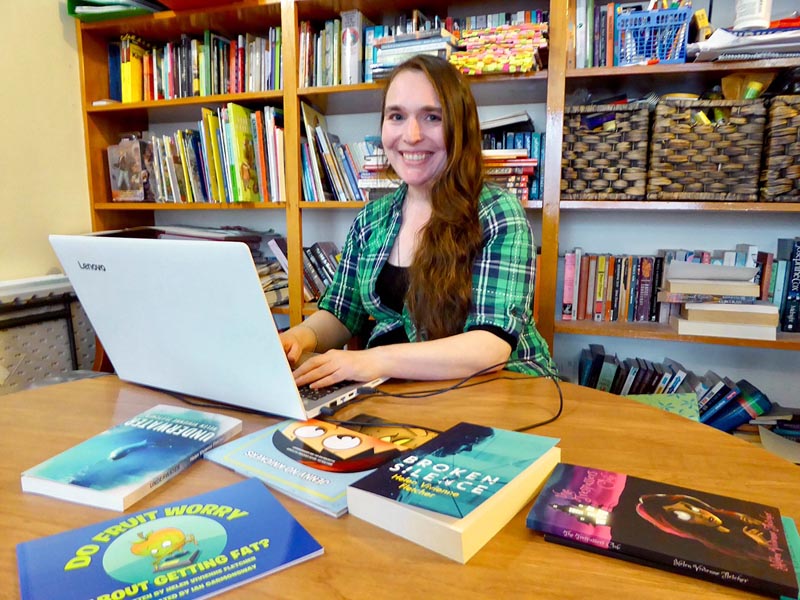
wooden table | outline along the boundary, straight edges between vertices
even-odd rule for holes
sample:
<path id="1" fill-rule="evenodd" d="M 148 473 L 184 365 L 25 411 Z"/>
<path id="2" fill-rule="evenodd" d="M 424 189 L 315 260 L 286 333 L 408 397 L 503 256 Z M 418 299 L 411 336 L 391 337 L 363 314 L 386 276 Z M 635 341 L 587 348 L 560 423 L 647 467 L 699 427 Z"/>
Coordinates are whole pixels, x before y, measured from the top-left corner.
<path id="1" fill-rule="evenodd" d="M 353 517 L 332 518 L 276 492 L 279 499 L 325 548 L 324 556 L 230 591 L 225 598 L 335 599 L 424 598 L 665 598 L 743 598 L 752 596 L 723 586 L 547 543 L 525 527 L 526 507 L 466 565 L 458 564 Z M 800 471 L 797 467 L 752 445 L 698 423 L 623 398 L 564 383 L 564 409 L 560 419 L 533 432 L 561 438 L 562 460 L 664 481 L 779 506 L 783 514 L 800 520 Z M 0 567 L 1 597 L 19 597 L 15 544 L 112 518 L 116 513 L 20 492 L 20 472 L 158 403 L 178 404 L 171 396 L 118 381 L 114 375 L 101 378 L 62 384 L 0 397 L 0 474 L 0 523 L 4 536 Z M 551 380 L 503 379 L 425 399 L 372 398 L 339 412 L 340 419 L 365 411 L 382 417 L 442 429 L 464 420 L 512 430 L 554 416 L 559 400 Z M 133 506 L 133 512 L 240 481 L 242 477 L 216 464 L 202 460 Z M 244 433 L 252 432 L 276 421 L 266 417 L 244 415 Z M 400 384 L 383 385 L 386 390 L 423 389 L 441 384 Z"/>

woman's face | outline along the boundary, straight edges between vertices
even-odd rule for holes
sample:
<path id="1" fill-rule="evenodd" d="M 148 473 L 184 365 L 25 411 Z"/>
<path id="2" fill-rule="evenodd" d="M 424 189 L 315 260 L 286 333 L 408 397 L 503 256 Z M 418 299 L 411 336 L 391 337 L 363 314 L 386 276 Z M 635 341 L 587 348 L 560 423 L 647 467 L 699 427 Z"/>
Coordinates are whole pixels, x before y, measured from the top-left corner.
<path id="1" fill-rule="evenodd" d="M 447 161 L 447 152 L 445 147 L 441 105 L 436 92 L 424 73 L 414 70 L 405 70 L 396 76 L 387 90 L 382 129 L 382 143 L 388 159 L 397 174 L 410 188 L 429 189 L 443 171 Z"/>

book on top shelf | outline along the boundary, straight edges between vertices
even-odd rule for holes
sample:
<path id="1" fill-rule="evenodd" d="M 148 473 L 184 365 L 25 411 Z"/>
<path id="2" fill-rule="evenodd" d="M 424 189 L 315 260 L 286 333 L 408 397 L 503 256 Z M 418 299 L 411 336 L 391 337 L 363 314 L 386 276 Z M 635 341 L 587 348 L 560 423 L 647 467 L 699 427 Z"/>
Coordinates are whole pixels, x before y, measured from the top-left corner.
<path id="1" fill-rule="evenodd" d="M 347 512 L 346 487 L 376 469 L 374 468 L 401 454 L 395 445 L 360 432 L 323 421 L 313 419 L 307 421 L 287 420 L 240 438 L 206 453 L 205 458 L 249 477 L 257 477 L 270 487 L 331 516 L 339 517 Z"/>
<path id="2" fill-rule="evenodd" d="M 779 509 L 768 505 L 601 469 L 562 463 L 557 466 L 528 514 L 527 527 L 544 534 L 547 541 L 560 543 L 765 595 L 798 597 L 798 585 Z"/>
<path id="3" fill-rule="evenodd" d="M 228 440 L 241 431 L 242 423 L 240 419 L 204 411 L 166 405 L 158 405 L 76 445 L 23 472 L 21 476 L 22 490 L 65 500 L 112 510 L 122 511 L 188 467 L 208 450 Z"/>
<path id="4" fill-rule="evenodd" d="M 350 485 L 347 491 L 347 500 L 350 513 L 388 531 L 461 563 L 465 563 L 498 532 L 529 501 L 560 459 L 557 439 L 465 423 L 461 423 L 437 435 L 434 439 L 378 468 L 375 472 Z"/>
<path id="5" fill-rule="evenodd" d="M 16 550 L 22 600 L 51 600 L 55 598 L 150 598 L 159 597 L 192 599 L 207 598 L 321 555 L 324 549 L 257 479 L 249 479 L 232 485 L 132 513 L 121 524 L 120 517 L 18 544 Z"/>

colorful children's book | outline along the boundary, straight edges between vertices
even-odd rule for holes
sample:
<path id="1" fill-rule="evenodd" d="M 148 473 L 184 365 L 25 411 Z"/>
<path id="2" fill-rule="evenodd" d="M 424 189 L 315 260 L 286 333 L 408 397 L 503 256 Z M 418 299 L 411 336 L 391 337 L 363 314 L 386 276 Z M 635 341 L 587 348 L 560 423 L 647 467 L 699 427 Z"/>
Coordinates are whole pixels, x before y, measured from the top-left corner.
<path id="1" fill-rule="evenodd" d="M 461 422 L 413 451 L 404 453 L 348 487 L 347 499 L 349 511 L 353 515 L 461 563 L 465 563 L 499 531 L 534 495 L 561 458 L 556 439 Z"/>
<path id="2" fill-rule="evenodd" d="M 288 420 L 248 435 L 208 452 L 204 457 L 248 477 L 257 477 L 269 486 L 329 515 L 339 517 L 347 512 L 346 490 L 348 485 L 370 473 L 378 466 L 398 455 L 399 451 L 393 444 L 364 434 L 319 420 L 306 421 Z"/>
<path id="3" fill-rule="evenodd" d="M 545 534 L 548 540 L 774 597 L 783 595 L 798 598 L 798 585 L 780 513 L 777 508 L 753 502 L 599 469 L 561 463 L 554 470 L 528 515 L 527 527 Z"/>
<path id="4" fill-rule="evenodd" d="M 158 405 L 71 448 L 23 472 L 21 478 L 22 490 L 107 509 L 122 511 L 185 469 L 213 446 L 228 440 L 241 431 L 242 421 L 233 417 L 176 406 Z"/>
<path id="5" fill-rule="evenodd" d="M 103 598 L 183 598 L 190 600 L 209 597 L 322 554 L 322 547 L 258 480 L 250 479 L 230 486 L 128 515 L 121 523 L 119 518 L 18 544 L 17 557 L 22 600 L 35 600 Z"/>

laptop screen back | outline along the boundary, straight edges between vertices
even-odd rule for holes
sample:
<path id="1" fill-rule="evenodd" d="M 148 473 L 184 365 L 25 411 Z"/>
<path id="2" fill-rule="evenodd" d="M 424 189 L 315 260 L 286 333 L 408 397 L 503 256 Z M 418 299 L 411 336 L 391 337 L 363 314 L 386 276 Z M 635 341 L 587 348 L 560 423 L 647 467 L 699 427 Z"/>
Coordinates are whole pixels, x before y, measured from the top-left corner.
<path id="1" fill-rule="evenodd" d="M 306 416 L 248 247 L 244 243 L 233 242 L 132 239 L 96 236 L 50 235 L 50 241 L 118 376 L 123 380 L 288 417 L 302 419 Z"/>

